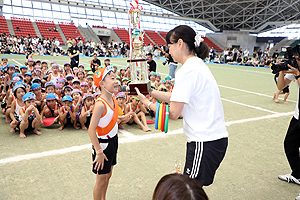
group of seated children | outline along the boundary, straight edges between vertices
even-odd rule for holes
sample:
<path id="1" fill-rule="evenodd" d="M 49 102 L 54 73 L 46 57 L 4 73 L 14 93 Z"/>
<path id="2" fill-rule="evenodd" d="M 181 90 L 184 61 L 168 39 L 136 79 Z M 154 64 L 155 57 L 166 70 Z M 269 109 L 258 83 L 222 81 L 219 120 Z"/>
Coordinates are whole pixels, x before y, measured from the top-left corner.
<path id="1" fill-rule="evenodd" d="M 39 136 L 42 133 L 37 130 L 43 124 L 43 120 L 47 118 L 52 118 L 54 123 L 59 123 L 59 130 L 63 130 L 66 126 L 70 125 L 77 129 L 87 130 L 93 113 L 93 109 L 95 101 L 101 95 L 100 88 L 95 87 L 93 81 L 94 74 L 91 68 L 80 65 L 72 70 L 69 62 L 67 62 L 61 67 L 53 60 L 49 65 L 47 61 L 35 61 L 30 57 L 25 64 L 19 67 L 13 64 L 9 63 L 7 57 L 2 57 L 0 68 L 0 85 L 2 114 L 6 116 L 6 122 L 10 124 L 12 134 L 19 128 L 21 138 L 25 138 L 28 131 L 32 131 Z M 119 92 L 115 94 L 119 107 L 119 113 L 118 122 L 120 130 L 125 128 L 121 125 L 135 123 L 141 127 L 143 131 L 151 131 L 147 124 L 145 114 L 148 113 L 146 106 L 141 103 L 137 97 L 128 95 L 128 85 L 130 82 L 130 67 L 118 69 L 112 63 L 119 85 Z M 172 91 L 174 81 L 169 75 L 162 81 L 160 74 L 151 71 L 149 76 L 152 88 L 161 91 Z M 104 63 L 106 67 L 110 65 L 110 60 L 106 59 Z M 148 97 L 154 104 L 157 100 L 149 96 Z M 155 113 L 148 112 L 154 119 Z"/>

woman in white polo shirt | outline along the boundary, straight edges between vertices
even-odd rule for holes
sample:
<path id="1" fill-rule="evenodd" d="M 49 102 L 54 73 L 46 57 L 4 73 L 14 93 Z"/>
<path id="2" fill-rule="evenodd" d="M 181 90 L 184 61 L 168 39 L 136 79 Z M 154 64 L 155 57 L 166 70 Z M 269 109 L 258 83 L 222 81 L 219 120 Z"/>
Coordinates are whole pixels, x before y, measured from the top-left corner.
<path id="1" fill-rule="evenodd" d="M 176 73 L 176 83 L 172 93 L 156 91 L 150 91 L 151 96 L 165 102 L 170 102 L 170 119 L 176 120 L 182 113 L 183 117 L 183 128 L 187 141 L 186 161 L 184 170 L 184 174 L 199 181 L 201 185 L 206 186 L 212 184 L 215 173 L 225 155 L 228 143 L 228 132 L 226 132 L 223 108 L 218 87 L 213 75 L 203 61 L 209 55 L 209 47 L 203 40 L 199 34 L 198 36 L 191 27 L 185 25 L 181 25 L 168 32 L 166 39 L 170 53 L 175 61 L 183 65 Z M 153 104 L 143 95 L 136 89 L 139 95 L 140 100 L 152 110 L 156 111 L 156 104 Z"/>

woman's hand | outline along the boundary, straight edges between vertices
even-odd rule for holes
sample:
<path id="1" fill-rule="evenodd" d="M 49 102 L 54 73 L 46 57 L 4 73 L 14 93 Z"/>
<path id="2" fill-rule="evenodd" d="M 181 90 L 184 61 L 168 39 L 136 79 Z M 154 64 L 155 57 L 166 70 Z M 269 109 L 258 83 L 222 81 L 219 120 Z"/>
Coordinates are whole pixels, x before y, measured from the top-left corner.
<path id="1" fill-rule="evenodd" d="M 104 158 L 107 162 L 108 160 L 106 156 L 102 151 L 100 154 L 96 154 L 95 160 L 91 163 L 96 165 L 95 166 L 94 169 L 98 171 L 101 169 L 102 170 L 103 170 L 104 164 Z"/>
<path id="2" fill-rule="evenodd" d="M 139 98 L 141 102 L 145 104 L 145 100 L 148 100 L 139 90 L 136 86 L 135 89 L 137 93 L 138 97 Z"/>
<path id="3" fill-rule="evenodd" d="M 287 73 L 291 73 L 297 75 L 299 75 L 300 74 L 299 70 L 295 68 L 288 64 L 288 67 L 291 69 L 286 71 L 284 69 L 283 72 Z"/>

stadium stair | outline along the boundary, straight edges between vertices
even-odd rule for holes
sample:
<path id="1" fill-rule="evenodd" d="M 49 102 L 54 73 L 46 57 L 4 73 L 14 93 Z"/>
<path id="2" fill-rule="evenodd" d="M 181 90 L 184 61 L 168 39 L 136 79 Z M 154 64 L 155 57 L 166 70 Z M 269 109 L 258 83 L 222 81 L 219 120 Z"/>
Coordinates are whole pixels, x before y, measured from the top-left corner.
<path id="1" fill-rule="evenodd" d="M 166 42 L 157 32 L 149 30 L 145 30 L 145 32 L 153 41 L 154 42 L 158 45 L 161 46 L 161 45 L 165 45 L 166 43 Z"/>
<path id="2" fill-rule="evenodd" d="M 39 38 L 43 38 L 43 37 L 39 28 L 36 22 L 32 22 L 34 29 L 36 33 Z"/>
<path id="3" fill-rule="evenodd" d="M 147 45 L 151 44 L 154 45 L 156 44 L 150 36 L 144 31 L 144 46 Z"/>
<path id="4" fill-rule="evenodd" d="M 89 41 L 90 40 L 86 32 L 82 26 L 80 25 L 77 27 L 83 37 L 84 40 Z"/>
<path id="5" fill-rule="evenodd" d="M 5 17 L 6 16 L 0 16 L 0 32 L 1 34 L 5 33 L 3 34 L 9 35 L 10 34 L 7 23 Z"/>
<path id="6" fill-rule="evenodd" d="M 55 24 L 56 27 L 65 45 L 67 45 L 67 40 L 61 28 L 58 24 Z"/>
<path id="7" fill-rule="evenodd" d="M 31 37 L 35 37 L 37 36 L 32 23 L 30 19 L 15 17 L 11 17 L 11 20 L 15 33 L 16 36 L 21 36 L 25 37 L 28 36 L 29 33 Z M 20 30 L 18 31 L 16 31 L 17 29 L 18 26 Z"/>
<path id="8" fill-rule="evenodd" d="M 167 33 L 168 32 L 158 31 L 158 34 L 165 40 Z"/>
<path id="9" fill-rule="evenodd" d="M 88 27 L 86 29 L 92 40 L 97 44 L 100 40 L 99 38 L 90 26 L 88 24 Z"/>
<path id="10" fill-rule="evenodd" d="M 214 43 L 208 38 L 207 37 L 203 37 L 205 43 L 210 47 L 214 47 L 214 49 L 215 49 L 219 52 L 220 52 L 224 51 Z"/>
<path id="11" fill-rule="evenodd" d="M 287 44 L 290 44 L 294 42 L 296 40 L 288 40 L 288 37 L 285 38 L 278 43 L 270 49 L 270 53 L 271 55 L 277 50 L 279 50 L 280 52 L 281 48 L 281 47 L 288 46 Z"/>
<path id="12" fill-rule="evenodd" d="M 9 32 L 11 35 L 15 35 L 15 34 L 11 20 L 7 19 L 6 18 L 6 22 L 8 27 Z"/>

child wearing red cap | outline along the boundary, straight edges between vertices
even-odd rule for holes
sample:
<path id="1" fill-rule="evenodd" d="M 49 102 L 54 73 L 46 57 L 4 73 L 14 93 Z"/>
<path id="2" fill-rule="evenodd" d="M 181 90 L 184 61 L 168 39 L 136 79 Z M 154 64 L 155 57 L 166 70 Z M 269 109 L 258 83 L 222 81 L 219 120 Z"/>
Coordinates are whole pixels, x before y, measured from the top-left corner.
<path id="1" fill-rule="evenodd" d="M 117 101 L 113 98 L 112 94 L 118 92 L 118 83 L 115 75 L 112 66 L 108 66 L 105 68 L 99 68 L 94 75 L 94 82 L 95 86 L 99 88 L 101 85 L 101 96 L 97 100 L 93 109 L 98 111 L 93 113 L 88 131 L 91 141 L 93 145 L 92 147 L 93 151 L 92 155 L 93 159 L 93 167 L 92 171 L 97 174 L 96 183 L 93 192 L 94 199 L 106 199 L 106 193 L 108 186 L 109 180 L 112 174 L 112 170 L 114 165 L 116 165 L 116 161 L 118 146 L 118 135 L 117 137 L 118 126 L 117 122 L 118 118 L 118 110 L 119 112 Z"/>

